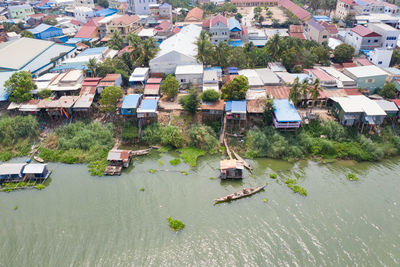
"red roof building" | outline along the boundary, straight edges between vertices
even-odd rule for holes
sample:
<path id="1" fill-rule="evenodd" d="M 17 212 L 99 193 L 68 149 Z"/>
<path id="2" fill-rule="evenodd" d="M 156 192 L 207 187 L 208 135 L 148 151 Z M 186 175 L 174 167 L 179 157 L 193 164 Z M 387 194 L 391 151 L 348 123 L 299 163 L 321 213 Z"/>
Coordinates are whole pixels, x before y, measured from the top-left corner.
<path id="1" fill-rule="evenodd" d="M 219 22 L 220 22 L 226 26 L 228 26 L 228 23 L 226 18 L 220 14 L 218 14 L 218 15 L 212 18 L 210 22 L 210 27 L 216 26 L 215 25 Z"/>
<path id="2" fill-rule="evenodd" d="M 271 6 L 275 6 L 279 4 L 279 0 L 231 0 L 231 3 L 239 7 L 244 7 L 248 6 L 251 7 L 260 6 L 264 7 L 266 5 Z"/>
<path id="3" fill-rule="evenodd" d="M 302 25 L 290 25 L 289 28 L 288 32 L 289 36 L 294 38 L 298 38 L 303 41 L 303 40 L 307 40 L 306 39 L 304 35 L 304 26 Z"/>
<path id="4" fill-rule="evenodd" d="M 362 37 L 381 37 L 381 35 L 361 25 L 357 25 L 357 26 L 351 29 L 352 32 Z"/>
<path id="5" fill-rule="evenodd" d="M 204 12 L 201 8 L 197 7 L 195 7 L 189 11 L 186 16 L 184 21 L 187 22 L 201 22 L 203 17 Z"/>
<path id="6" fill-rule="evenodd" d="M 306 21 L 312 18 L 311 13 L 304 9 L 300 7 L 291 1 L 289 0 L 281 0 L 280 3 L 280 5 L 289 11 L 299 19 L 302 21 Z"/>

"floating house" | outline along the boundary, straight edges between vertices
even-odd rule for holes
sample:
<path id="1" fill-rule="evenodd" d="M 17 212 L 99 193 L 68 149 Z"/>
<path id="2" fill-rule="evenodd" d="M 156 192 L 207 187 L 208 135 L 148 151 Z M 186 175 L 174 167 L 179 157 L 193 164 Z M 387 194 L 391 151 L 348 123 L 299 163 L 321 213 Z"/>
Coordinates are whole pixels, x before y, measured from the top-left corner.
<path id="1" fill-rule="evenodd" d="M 139 94 L 131 94 L 124 96 L 124 97 L 122 101 L 122 105 L 120 109 L 120 113 L 121 115 L 132 116 L 136 115 L 136 112 L 138 107 L 140 103 L 141 95 Z"/>
<path id="2" fill-rule="evenodd" d="M 220 163 L 220 178 L 223 179 L 242 179 L 243 177 L 243 173 L 244 167 L 243 163 L 237 160 L 231 159 L 229 160 L 221 160 Z"/>
<path id="3" fill-rule="evenodd" d="M 0 183 L 7 182 L 17 182 L 23 179 L 23 170 L 26 163 L 5 163 L 0 165 Z"/>
<path id="4" fill-rule="evenodd" d="M 51 172 L 47 169 L 47 164 L 38 164 L 30 163 L 25 166 L 23 170 L 23 175 L 29 180 L 38 180 L 47 179 L 49 176 Z"/>
<path id="5" fill-rule="evenodd" d="M 122 168 L 128 168 L 132 157 L 131 152 L 132 151 L 126 150 L 122 150 L 114 149 L 108 152 L 107 160 L 109 163 L 106 168 L 104 174 L 107 175 L 120 175 L 122 171 Z"/>
<path id="6" fill-rule="evenodd" d="M 149 124 L 157 121 L 157 116 L 158 110 L 157 112 L 158 104 L 158 97 L 147 97 L 142 100 L 142 101 L 138 109 L 137 110 L 137 119 L 138 117 L 140 125 Z"/>
<path id="7" fill-rule="evenodd" d="M 299 128 L 302 120 L 299 114 L 294 106 L 290 103 L 288 99 L 275 99 L 274 102 L 274 106 L 273 123 L 276 129 L 292 129 Z"/>

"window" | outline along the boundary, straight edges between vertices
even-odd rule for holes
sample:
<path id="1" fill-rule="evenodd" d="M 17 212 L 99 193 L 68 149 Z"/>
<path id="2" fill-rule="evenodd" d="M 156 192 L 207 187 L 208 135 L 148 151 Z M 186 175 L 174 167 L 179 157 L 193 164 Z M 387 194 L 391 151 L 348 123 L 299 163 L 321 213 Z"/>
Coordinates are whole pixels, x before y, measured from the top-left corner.
<path id="1" fill-rule="evenodd" d="M 367 78 L 366 83 L 374 83 L 374 79 L 370 78 L 372 79 L 368 79 Z"/>
<path id="2" fill-rule="evenodd" d="M 322 38 L 325 39 L 327 38 L 327 35 L 323 35 Z"/>
<path id="3" fill-rule="evenodd" d="M 378 39 L 375 39 L 374 42 L 377 43 L 378 41 Z"/>
<path id="4" fill-rule="evenodd" d="M 382 61 L 380 61 L 379 60 L 378 65 L 381 65 L 382 63 Z"/>

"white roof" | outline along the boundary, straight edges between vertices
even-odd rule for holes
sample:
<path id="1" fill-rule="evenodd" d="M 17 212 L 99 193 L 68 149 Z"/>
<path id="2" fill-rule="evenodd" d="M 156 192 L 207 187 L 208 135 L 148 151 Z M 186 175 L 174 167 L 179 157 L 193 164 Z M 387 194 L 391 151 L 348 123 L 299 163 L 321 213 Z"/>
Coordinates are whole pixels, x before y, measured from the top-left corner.
<path id="1" fill-rule="evenodd" d="M 343 41 L 340 40 L 335 38 L 329 38 L 328 40 L 328 44 L 329 48 L 331 48 L 333 50 L 338 46 L 344 43 L 343 42 Z"/>
<path id="2" fill-rule="evenodd" d="M 218 71 L 216 70 L 204 70 L 203 77 L 203 83 L 218 83 Z"/>
<path id="3" fill-rule="evenodd" d="M 146 76 L 149 72 L 149 68 L 145 67 L 137 67 L 139 68 L 135 68 L 135 69 L 131 75 L 129 79 L 130 82 L 142 82 L 146 80 Z"/>
<path id="4" fill-rule="evenodd" d="M 373 100 L 385 111 L 392 112 L 396 112 L 400 109 L 398 109 L 396 104 L 393 102 L 385 100 L 381 99 L 383 100 Z"/>
<path id="5" fill-rule="evenodd" d="M 146 29 L 142 29 L 138 34 L 139 37 L 153 37 L 155 35 L 155 31 L 154 28 L 144 28 Z"/>
<path id="6" fill-rule="evenodd" d="M 37 82 L 48 82 L 52 80 L 54 78 L 60 74 L 57 73 L 47 73 L 39 77 L 38 77 L 33 81 Z"/>
<path id="7" fill-rule="evenodd" d="M 203 29 L 199 26 L 191 24 L 182 28 L 180 32 L 167 39 L 161 43 L 159 52 L 157 53 L 156 58 L 166 54 L 172 51 L 177 51 L 177 52 L 194 58 L 197 54 L 197 47 L 195 43 L 200 34 Z"/>
<path id="8" fill-rule="evenodd" d="M 47 165 L 48 164 L 33 164 L 31 163 L 26 165 L 23 171 L 24 174 L 36 174 L 43 173 Z"/>
<path id="9" fill-rule="evenodd" d="M 363 95 L 353 95 L 355 96 L 336 97 L 332 97 L 331 99 L 340 104 L 340 105 L 345 112 L 352 113 L 359 113 L 363 112 L 368 116 L 385 116 L 386 112 L 374 101 Z"/>
<path id="10" fill-rule="evenodd" d="M 265 85 L 269 85 L 269 84 L 273 85 L 280 84 L 280 80 L 278 76 L 271 70 L 266 68 L 262 68 L 264 69 L 256 69 L 256 72 L 264 84 Z"/>
<path id="11" fill-rule="evenodd" d="M 331 76 L 337 80 L 338 89 L 339 88 L 343 88 L 345 82 L 347 86 L 353 85 L 351 86 L 356 86 L 356 82 L 352 79 L 336 69 L 337 68 L 331 67 L 320 67 L 320 69 L 324 71 Z"/>
<path id="12" fill-rule="evenodd" d="M 105 17 L 97 22 L 100 24 L 105 24 L 111 22 L 113 19 L 121 17 L 123 15 L 117 14 L 113 14 L 113 15 Z"/>
<path id="13" fill-rule="evenodd" d="M 202 87 L 203 92 L 207 90 L 213 90 L 219 92 L 219 88 L 218 84 L 203 84 L 203 89 Z"/>
<path id="14" fill-rule="evenodd" d="M 382 69 L 374 65 L 370 65 L 366 66 L 362 66 L 347 68 L 345 68 L 345 70 L 353 75 L 358 78 L 368 77 L 375 76 L 379 76 L 384 75 L 388 76 L 388 73 L 386 72 Z"/>
<path id="15" fill-rule="evenodd" d="M 20 174 L 23 168 L 26 164 L 27 163 L 5 163 L 0 165 L 0 175 L 5 175 Z"/>
<path id="16" fill-rule="evenodd" d="M 176 67 L 175 73 L 176 75 L 189 74 L 203 74 L 203 65 L 199 64 L 195 65 L 180 65 Z"/>
<path id="17" fill-rule="evenodd" d="M 379 23 L 373 23 L 374 26 L 379 28 L 385 31 L 400 31 L 391 26 L 387 24 L 381 22 Z"/>
<path id="18" fill-rule="evenodd" d="M 81 70 L 71 70 L 63 77 L 61 81 L 64 82 L 77 82 L 83 75 L 83 71 Z"/>
<path id="19" fill-rule="evenodd" d="M 264 82 L 261 79 L 256 71 L 257 70 L 251 69 L 244 69 L 238 71 L 239 75 L 242 75 L 247 77 L 248 78 L 249 86 L 264 86 Z"/>

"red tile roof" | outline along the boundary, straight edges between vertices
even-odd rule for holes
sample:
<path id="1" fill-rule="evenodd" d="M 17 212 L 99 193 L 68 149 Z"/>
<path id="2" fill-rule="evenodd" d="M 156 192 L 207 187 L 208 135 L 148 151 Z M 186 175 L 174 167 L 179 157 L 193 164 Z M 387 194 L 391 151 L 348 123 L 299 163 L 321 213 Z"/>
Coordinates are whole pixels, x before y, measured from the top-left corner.
<path id="1" fill-rule="evenodd" d="M 318 23 L 321 24 L 325 29 L 329 31 L 330 34 L 338 34 L 338 30 L 336 26 L 336 25 L 328 23 L 329 22 L 322 21 Z"/>
<path id="2" fill-rule="evenodd" d="M 366 66 L 375 65 L 368 60 L 369 59 L 363 58 L 355 58 L 357 59 L 353 60 L 361 66 Z"/>
<path id="3" fill-rule="evenodd" d="M 69 22 L 74 25 L 79 26 L 82 24 L 80 21 L 73 19 Z"/>
<path id="4" fill-rule="evenodd" d="M 140 20 L 140 17 L 136 15 L 132 16 L 128 15 L 124 15 L 118 18 L 115 18 L 112 22 L 116 24 L 123 24 L 128 25 L 136 22 Z"/>
<path id="5" fill-rule="evenodd" d="M 201 108 L 203 110 L 224 110 L 225 104 L 224 100 L 220 100 L 222 99 L 219 100 L 212 103 L 202 103 Z"/>
<path id="6" fill-rule="evenodd" d="M 172 24 L 168 21 L 163 21 L 163 22 L 156 26 L 155 29 L 158 32 L 165 32 L 169 29 Z"/>
<path id="7" fill-rule="evenodd" d="M 228 23 L 226 18 L 220 14 L 218 14 L 218 15 L 212 18 L 211 21 L 210 26 L 212 27 L 219 22 L 220 22 L 225 25 L 228 26 Z"/>
<path id="8" fill-rule="evenodd" d="M 289 32 L 289 36 L 293 38 L 299 38 L 301 40 L 306 40 L 306 39 L 303 33 L 295 33 L 297 32 L 293 33 Z"/>
<path id="9" fill-rule="evenodd" d="M 394 102 L 397 106 L 398 107 L 400 108 L 400 99 L 391 99 L 390 101 Z"/>
<path id="10" fill-rule="evenodd" d="M 79 30 L 75 36 L 77 38 L 93 38 L 98 30 L 97 26 L 93 26 L 86 25 L 82 26 L 80 30 Z"/>
<path id="11" fill-rule="evenodd" d="M 347 4 L 351 6 L 355 6 L 356 5 L 355 1 L 351 0 L 338 0 L 340 1 Z"/>
<path id="12" fill-rule="evenodd" d="M 97 85 L 100 81 L 103 78 L 99 77 L 94 77 L 90 78 L 85 78 L 82 84 L 83 88 L 85 86 L 97 86 Z"/>
<path id="13" fill-rule="evenodd" d="M 380 37 L 381 35 L 361 25 L 357 25 L 357 26 L 351 29 L 351 31 L 362 37 Z"/>
<path id="14" fill-rule="evenodd" d="M 282 99 L 289 98 L 290 88 L 285 86 L 266 86 L 266 93 L 274 98 L 278 99 Z"/>
<path id="15" fill-rule="evenodd" d="M 210 18 L 208 18 L 204 20 L 202 24 L 202 27 L 205 28 L 209 28 L 210 26 Z"/>
<path id="16" fill-rule="evenodd" d="M 185 21 L 198 21 L 198 22 L 202 21 L 202 19 L 204 12 L 201 8 L 196 7 L 192 9 L 186 14 Z"/>
<path id="17" fill-rule="evenodd" d="M 289 33 L 303 33 L 304 31 L 304 26 L 302 25 L 289 25 Z"/>
<path id="18" fill-rule="evenodd" d="M 311 13 L 304 9 L 300 7 L 291 1 L 289 0 L 281 0 L 280 3 L 280 5 L 288 10 L 301 20 L 305 20 L 311 16 Z"/>
<path id="19" fill-rule="evenodd" d="M 99 26 L 99 21 L 103 19 L 105 17 L 103 16 L 99 17 L 95 17 L 93 18 L 88 22 L 83 26 L 87 25 L 90 26 L 97 26 L 95 27 Z"/>
<path id="20" fill-rule="evenodd" d="M 160 84 L 162 80 L 162 78 L 150 78 L 145 82 L 148 84 Z"/>
<path id="21" fill-rule="evenodd" d="M 347 88 L 349 89 L 344 89 L 344 91 L 345 91 L 347 95 L 362 95 L 362 94 L 359 90 L 358 88 Z"/>
<path id="22" fill-rule="evenodd" d="M 336 80 L 325 72 L 319 69 L 311 69 L 313 70 L 309 70 L 321 81 L 334 81 Z"/>
<path id="23" fill-rule="evenodd" d="M 133 51 L 133 47 L 129 46 L 125 46 L 124 48 L 119 51 L 117 55 L 119 56 L 125 53 L 129 53 Z"/>

